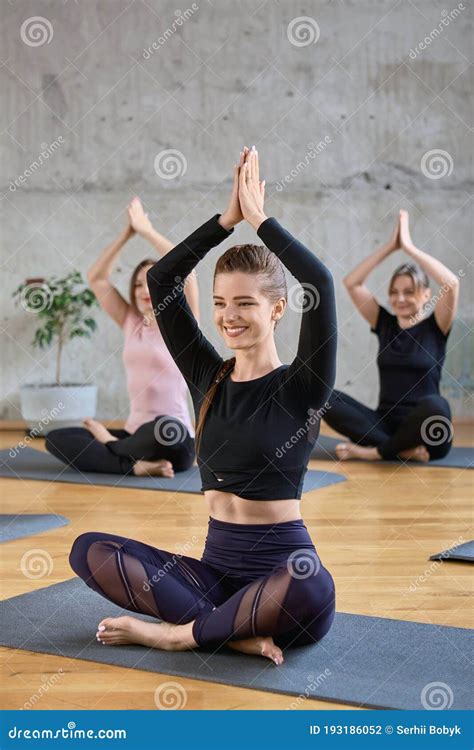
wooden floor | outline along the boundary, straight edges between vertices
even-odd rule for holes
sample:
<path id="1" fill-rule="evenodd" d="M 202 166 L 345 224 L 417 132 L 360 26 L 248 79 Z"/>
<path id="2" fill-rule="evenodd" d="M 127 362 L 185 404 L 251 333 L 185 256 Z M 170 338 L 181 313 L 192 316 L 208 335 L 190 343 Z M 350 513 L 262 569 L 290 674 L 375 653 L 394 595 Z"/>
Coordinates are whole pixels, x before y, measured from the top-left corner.
<path id="1" fill-rule="evenodd" d="M 310 467 L 346 474 L 348 481 L 303 495 L 302 513 L 322 560 L 336 581 L 338 611 L 455 626 L 472 627 L 472 609 L 469 600 L 473 569 L 466 563 L 431 563 L 428 556 L 471 538 L 473 471 L 453 469 L 357 463 L 310 462 Z M 188 555 L 199 556 L 203 547 L 207 522 L 205 505 L 201 496 L 137 490 L 8 479 L 0 479 L 4 513 L 55 513 L 65 515 L 71 523 L 63 528 L 0 545 L 4 599 L 71 578 L 73 573 L 68 564 L 68 554 L 74 538 L 84 531 L 97 530 L 120 534 L 175 551 L 197 539 Z M 180 678 L 78 660 L 1 648 L 3 672 L 1 703 L 5 709 L 20 709 L 38 690 L 42 696 L 34 706 L 39 709 L 155 709 L 154 692 L 160 684 L 170 681 L 179 682 L 187 693 L 186 709 L 285 709 L 294 704 L 294 697 Z M 19 566 L 22 555 L 32 548 L 46 550 L 54 560 L 51 575 L 35 580 L 24 577 Z M 472 445 L 472 425 L 455 425 L 456 445 Z M 11 447 L 25 436 L 21 431 L 1 431 L 0 448 Z M 321 701 L 301 701 L 299 709 L 345 708 L 338 704 Z M 44 449 L 44 439 L 35 439 L 32 447 Z M 95 634 L 97 622 L 91 622 L 91 635 Z"/>

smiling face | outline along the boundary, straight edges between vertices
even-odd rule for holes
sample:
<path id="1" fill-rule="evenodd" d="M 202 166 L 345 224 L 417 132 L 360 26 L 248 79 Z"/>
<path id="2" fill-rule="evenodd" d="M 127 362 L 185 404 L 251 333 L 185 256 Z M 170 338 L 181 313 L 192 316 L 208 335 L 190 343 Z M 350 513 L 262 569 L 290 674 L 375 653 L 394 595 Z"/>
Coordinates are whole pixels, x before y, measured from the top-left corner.
<path id="1" fill-rule="evenodd" d="M 136 277 L 134 287 L 134 297 L 136 306 L 141 314 L 145 315 L 152 310 L 152 304 L 147 284 L 146 273 L 153 265 L 146 265 L 140 269 Z"/>
<path id="2" fill-rule="evenodd" d="M 260 344 L 273 334 L 276 320 L 282 316 L 286 306 L 286 300 L 282 298 L 273 303 L 268 297 L 261 292 L 257 275 L 236 271 L 225 273 L 218 273 L 215 278 L 213 295 L 214 303 L 214 321 L 217 329 L 228 347 L 234 349 L 245 349 Z"/>
<path id="3" fill-rule="evenodd" d="M 413 279 L 409 274 L 402 274 L 393 278 L 389 292 L 389 297 L 391 306 L 395 315 L 403 318 L 408 317 L 417 316 L 431 296 L 431 289 L 422 287 L 417 288 Z"/>

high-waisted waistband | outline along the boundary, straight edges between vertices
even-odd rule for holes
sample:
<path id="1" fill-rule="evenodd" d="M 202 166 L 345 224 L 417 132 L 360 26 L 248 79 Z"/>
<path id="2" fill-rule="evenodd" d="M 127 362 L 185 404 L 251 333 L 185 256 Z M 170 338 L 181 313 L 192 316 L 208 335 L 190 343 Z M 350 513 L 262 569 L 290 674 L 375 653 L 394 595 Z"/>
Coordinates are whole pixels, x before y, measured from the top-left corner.
<path id="1" fill-rule="evenodd" d="M 256 578 L 268 574 L 280 564 L 284 564 L 295 550 L 310 550 L 313 557 L 317 556 L 314 545 L 302 519 L 274 524 L 239 524 L 224 522 L 210 518 L 202 561 L 232 576 Z"/>

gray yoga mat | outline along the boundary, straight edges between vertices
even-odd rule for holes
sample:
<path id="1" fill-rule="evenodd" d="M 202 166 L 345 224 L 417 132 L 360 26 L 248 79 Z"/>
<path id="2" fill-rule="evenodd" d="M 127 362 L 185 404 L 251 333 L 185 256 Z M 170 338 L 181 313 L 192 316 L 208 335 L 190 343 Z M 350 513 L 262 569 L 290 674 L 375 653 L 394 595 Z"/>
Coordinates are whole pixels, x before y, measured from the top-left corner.
<path id="1" fill-rule="evenodd" d="M 164 490 L 187 493 L 201 493 L 201 481 L 197 467 L 175 474 L 174 478 L 128 476 L 116 474 L 107 474 L 91 472 L 80 472 L 68 467 L 55 457 L 48 453 L 30 448 L 25 446 L 13 459 L 10 455 L 10 449 L 0 451 L 0 476 L 4 477 L 83 484 L 115 486 L 121 488 L 129 488 L 155 490 Z M 307 492 L 347 480 L 345 476 L 331 472 L 324 471 L 308 470 L 305 476 L 303 492 Z"/>
<path id="2" fill-rule="evenodd" d="M 28 537 L 48 530 L 66 525 L 70 522 L 68 519 L 62 516 L 53 514 L 29 514 L 25 515 L 5 514 L 0 514 L 0 542 L 5 542 L 24 537 Z"/>
<path id="3" fill-rule="evenodd" d="M 428 463 L 417 462 L 415 466 L 428 467 L 434 467 L 473 468 L 474 464 L 474 448 L 468 447 L 452 447 L 448 455 L 442 459 L 426 462 Z M 335 438 L 324 435 L 320 435 L 312 452 L 310 457 L 311 459 L 332 460 L 338 460 L 335 452 L 335 448 L 338 443 L 344 442 L 345 438 Z M 384 461 L 383 463 L 397 464 L 400 465 L 403 461 Z M 350 459 L 354 461 L 360 459 Z M 414 463 L 410 461 L 410 466 Z"/>
<path id="4" fill-rule="evenodd" d="M 429 560 L 450 560 L 474 562 L 474 540 L 472 540 L 431 556 L 430 556 Z"/>
<path id="5" fill-rule="evenodd" d="M 115 647 L 98 644 L 95 636 L 97 625 L 104 617 L 130 614 L 89 589 L 81 579 L 73 579 L 0 602 L 0 643 L 5 646 L 183 677 L 297 696 L 298 706 L 305 696 L 364 707 L 402 709 L 424 709 L 428 705 L 440 707 L 439 700 L 446 700 L 445 708 L 472 709 L 471 685 L 473 677 L 469 657 L 473 632 L 466 629 L 339 613 L 329 633 L 316 645 L 285 650 L 285 663 L 279 667 L 261 657 L 242 655 L 225 648 L 216 653 L 200 649 L 193 652 L 164 652 L 135 645 Z M 144 620 L 155 621 L 151 618 L 140 615 Z"/>

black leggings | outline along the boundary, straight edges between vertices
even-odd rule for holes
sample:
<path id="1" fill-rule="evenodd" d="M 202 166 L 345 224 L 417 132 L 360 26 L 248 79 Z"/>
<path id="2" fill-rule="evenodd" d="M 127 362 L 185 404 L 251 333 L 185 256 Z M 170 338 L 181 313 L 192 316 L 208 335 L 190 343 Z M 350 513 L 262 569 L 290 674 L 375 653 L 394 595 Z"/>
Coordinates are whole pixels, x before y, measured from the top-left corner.
<path id="1" fill-rule="evenodd" d="M 172 464 L 175 472 L 185 471 L 192 466 L 195 458 L 194 441 L 184 424 L 176 418 L 162 415 L 138 428 L 135 433 L 131 434 L 125 430 L 108 430 L 117 440 L 103 444 L 96 440 L 86 428 L 74 427 L 51 430 L 47 435 L 45 444 L 48 451 L 66 464 L 79 471 L 121 474 L 131 474 L 136 460 L 156 461 L 162 459 L 169 460 Z"/>
<path id="2" fill-rule="evenodd" d="M 384 460 L 393 460 L 398 458 L 398 454 L 402 451 L 422 444 L 426 446 L 432 461 L 447 456 L 452 444 L 453 432 L 450 407 L 446 399 L 436 394 L 428 395 L 419 399 L 415 407 L 398 406 L 393 408 L 372 410 L 343 392 L 334 390 L 329 401 L 330 407 L 324 415 L 324 419 L 330 427 L 359 445 L 376 447 Z"/>
<path id="3" fill-rule="evenodd" d="M 247 525 L 224 523 L 211 518 L 204 556 L 201 560 L 161 550 L 141 542 L 102 532 L 90 532 L 80 535 L 74 542 L 69 559 L 72 568 L 90 588 L 121 607 L 133 612 L 152 616 L 169 623 L 181 624 L 193 621 L 193 638 L 199 646 L 219 647 L 228 641 L 246 639 L 258 636 L 272 636 L 279 647 L 299 646 L 316 642 L 326 634 L 333 622 L 335 611 L 335 595 L 333 579 L 321 563 L 302 520 L 268 525 Z"/>

